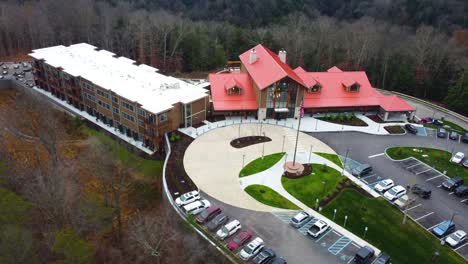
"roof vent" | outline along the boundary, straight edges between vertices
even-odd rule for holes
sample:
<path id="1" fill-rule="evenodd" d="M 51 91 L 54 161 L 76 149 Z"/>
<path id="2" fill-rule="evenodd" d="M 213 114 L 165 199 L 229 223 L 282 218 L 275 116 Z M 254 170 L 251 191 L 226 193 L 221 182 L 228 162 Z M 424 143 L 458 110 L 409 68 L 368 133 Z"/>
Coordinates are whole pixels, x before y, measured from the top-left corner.
<path id="1" fill-rule="evenodd" d="M 286 54 L 287 54 L 285 50 L 283 49 L 281 49 L 278 54 L 279 59 L 284 63 L 286 63 Z"/>
<path id="2" fill-rule="evenodd" d="M 254 64 L 252 63 L 256 62 L 257 58 L 257 54 L 255 49 L 253 49 L 250 51 L 249 64 Z"/>

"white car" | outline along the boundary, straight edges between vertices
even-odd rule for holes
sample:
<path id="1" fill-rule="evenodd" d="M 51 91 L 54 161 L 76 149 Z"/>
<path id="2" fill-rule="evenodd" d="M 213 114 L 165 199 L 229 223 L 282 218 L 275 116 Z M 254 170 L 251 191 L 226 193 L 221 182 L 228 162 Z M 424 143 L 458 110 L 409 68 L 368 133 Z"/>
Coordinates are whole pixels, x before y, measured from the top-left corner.
<path id="1" fill-rule="evenodd" d="M 240 222 L 237 220 L 232 220 L 232 221 L 223 226 L 222 228 L 218 230 L 216 234 L 219 239 L 223 240 L 228 237 L 232 235 L 238 231 L 239 229 L 240 231 L 241 226 Z"/>
<path id="2" fill-rule="evenodd" d="M 187 214 L 192 215 L 196 215 L 200 213 L 204 210 L 211 206 L 211 203 L 207 200 L 200 200 L 193 202 L 182 207 Z"/>
<path id="3" fill-rule="evenodd" d="M 380 181 L 374 188 L 377 192 L 382 193 L 395 186 L 393 180 L 389 179 L 385 179 L 385 180 Z"/>
<path id="4" fill-rule="evenodd" d="M 256 237 L 255 239 L 250 242 L 245 246 L 244 246 L 242 250 L 240 251 L 239 256 L 242 260 L 247 261 L 253 257 L 257 254 L 264 248 L 264 244 L 263 240 L 259 237 Z"/>
<path id="5" fill-rule="evenodd" d="M 465 153 L 460 152 L 456 153 L 451 159 L 450 162 L 455 163 L 461 163 L 461 162 L 463 159 L 465 155 L 463 154 Z"/>
<path id="6" fill-rule="evenodd" d="M 453 233 L 445 239 L 445 242 L 451 246 L 452 247 L 456 247 L 456 246 L 464 243 L 467 239 L 467 233 L 462 230 L 457 230 L 457 231 Z"/>
<path id="7" fill-rule="evenodd" d="M 404 209 L 409 207 L 409 206 L 415 202 L 415 199 L 413 198 L 410 199 L 407 195 L 404 195 L 395 200 L 394 204 L 400 208 L 400 209 Z"/>
<path id="8" fill-rule="evenodd" d="M 292 216 L 290 223 L 293 227 L 298 228 L 299 228 L 305 225 L 308 221 L 312 219 L 312 217 L 307 213 L 303 211 L 302 211 L 298 213 L 293 217 Z"/>
<path id="9" fill-rule="evenodd" d="M 384 197 L 389 200 L 392 201 L 393 201 L 406 194 L 407 192 L 405 188 L 403 186 L 399 185 L 392 188 L 386 192 L 384 193 Z"/>
<path id="10" fill-rule="evenodd" d="M 182 195 L 175 200 L 176 205 L 180 206 L 188 204 L 200 199 L 200 195 L 199 195 L 198 191 L 191 191 Z"/>
<path id="11" fill-rule="evenodd" d="M 326 222 L 322 220 L 318 220 L 311 226 L 307 232 L 307 234 L 315 238 L 319 237 L 322 234 L 329 228 L 329 224 Z"/>

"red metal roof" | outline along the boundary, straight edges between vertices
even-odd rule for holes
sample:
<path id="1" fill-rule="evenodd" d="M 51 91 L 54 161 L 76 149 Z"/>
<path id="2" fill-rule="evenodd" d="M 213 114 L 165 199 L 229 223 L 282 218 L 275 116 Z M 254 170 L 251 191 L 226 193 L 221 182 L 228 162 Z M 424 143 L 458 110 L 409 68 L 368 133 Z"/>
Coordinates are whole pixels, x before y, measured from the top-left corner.
<path id="1" fill-rule="evenodd" d="M 306 86 L 303 82 L 301 78 L 290 68 L 290 66 L 282 62 L 276 54 L 267 48 L 259 44 L 253 48 L 257 54 L 257 58 L 255 62 L 251 64 L 249 63 L 250 53 L 252 49 L 250 49 L 239 56 L 240 59 L 252 78 L 255 83 L 257 84 L 258 88 L 262 90 L 269 86 L 275 82 L 280 80 L 287 76 L 300 84 L 305 87 Z"/>
<path id="2" fill-rule="evenodd" d="M 251 80 L 247 73 L 225 73 L 221 74 L 210 74 L 208 76 L 211 86 L 211 93 L 213 105 L 215 111 L 225 111 L 248 110 L 257 110 L 258 106 L 255 94 Z M 234 84 L 243 89 L 240 95 L 228 94 L 225 88 L 233 84 Z"/>
<path id="3" fill-rule="evenodd" d="M 376 106 L 380 106 L 386 111 L 412 111 L 416 110 L 399 97 L 391 96 L 384 96 L 372 87 L 365 72 L 346 72 L 333 70 L 325 72 L 311 72 L 299 73 L 299 75 L 307 84 L 312 78 L 320 83 L 322 87 L 321 92 L 315 93 L 305 93 L 304 104 L 304 108 L 320 108 L 343 107 L 355 107 Z M 359 92 L 349 92 L 344 89 L 343 84 L 355 83 L 356 82 L 360 84 Z"/>

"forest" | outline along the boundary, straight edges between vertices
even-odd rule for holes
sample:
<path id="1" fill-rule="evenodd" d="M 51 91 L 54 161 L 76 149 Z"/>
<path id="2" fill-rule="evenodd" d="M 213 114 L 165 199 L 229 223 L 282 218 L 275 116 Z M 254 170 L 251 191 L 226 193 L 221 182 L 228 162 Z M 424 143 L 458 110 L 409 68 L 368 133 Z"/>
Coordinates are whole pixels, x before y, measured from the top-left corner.
<path id="1" fill-rule="evenodd" d="M 468 52 L 468 5 L 463 0 L 348 0 L 344 1 L 336 0 L 237 0 L 233 1 L 215 0 L 135 0 L 131 1 L 115 0 L 100 1 L 86 0 L 66 0 L 16 1 L 10 0 L 0 3 L 0 57 L 5 58 L 27 53 L 32 49 L 56 45 L 67 45 L 80 42 L 87 42 L 96 46 L 156 67 L 165 73 L 177 75 L 181 73 L 196 72 L 206 73 L 223 67 L 227 60 L 237 60 L 240 53 L 260 42 L 274 51 L 283 48 L 288 52 L 288 63 L 293 67 L 300 65 L 310 71 L 323 71 L 335 65 L 344 70 L 365 70 L 374 87 L 397 91 L 440 103 L 460 113 L 467 114 L 468 90 L 466 77 Z"/>

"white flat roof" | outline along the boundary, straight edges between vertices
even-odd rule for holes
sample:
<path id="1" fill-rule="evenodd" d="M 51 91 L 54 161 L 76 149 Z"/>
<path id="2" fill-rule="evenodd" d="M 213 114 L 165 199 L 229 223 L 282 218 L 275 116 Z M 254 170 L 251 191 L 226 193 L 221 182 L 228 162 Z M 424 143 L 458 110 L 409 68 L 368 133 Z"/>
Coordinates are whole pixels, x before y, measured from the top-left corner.
<path id="1" fill-rule="evenodd" d="M 155 114 L 169 110 L 178 102 L 185 104 L 192 102 L 207 96 L 207 90 L 188 83 L 173 77 L 167 76 L 157 73 L 158 69 L 152 67 L 144 64 L 136 65 L 134 60 L 123 57 L 115 57 L 114 53 L 104 50 L 99 50 L 94 46 L 84 43 L 69 45 L 68 47 L 62 45 L 34 50 L 29 55 L 35 59 L 44 60 L 48 64 L 56 68 L 61 67 L 63 71 L 75 77 L 79 76 L 105 89 L 110 90 L 129 100 L 141 104 L 143 108 Z"/>

